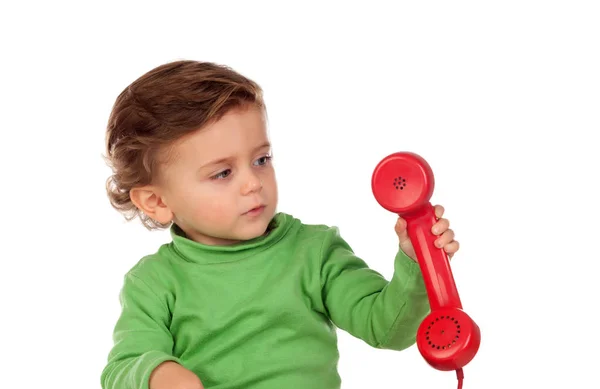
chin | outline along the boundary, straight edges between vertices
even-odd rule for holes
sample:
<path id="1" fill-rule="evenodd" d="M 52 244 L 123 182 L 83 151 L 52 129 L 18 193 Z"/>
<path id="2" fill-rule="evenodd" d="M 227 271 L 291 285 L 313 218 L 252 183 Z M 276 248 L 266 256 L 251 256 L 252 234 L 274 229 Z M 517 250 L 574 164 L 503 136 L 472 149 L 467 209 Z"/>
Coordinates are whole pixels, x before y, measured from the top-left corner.
<path id="1" fill-rule="evenodd" d="M 260 237 L 266 233 L 268 225 L 268 223 L 264 224 L 266 225 L 259 227 L 261 228 L 253 228 L 244 233 L 242 239 L 245 240 L 249 240 Z"/>
<path id="2" fill-rule="evenodd" d="M 253 239 L 261 236 L 265 234 L 268 228 L 272 218 L 265 217 L 261 222 L 253 224 L 248 226 L 242 231 L 240 231 L 240 239 L 247 240 Z"/>

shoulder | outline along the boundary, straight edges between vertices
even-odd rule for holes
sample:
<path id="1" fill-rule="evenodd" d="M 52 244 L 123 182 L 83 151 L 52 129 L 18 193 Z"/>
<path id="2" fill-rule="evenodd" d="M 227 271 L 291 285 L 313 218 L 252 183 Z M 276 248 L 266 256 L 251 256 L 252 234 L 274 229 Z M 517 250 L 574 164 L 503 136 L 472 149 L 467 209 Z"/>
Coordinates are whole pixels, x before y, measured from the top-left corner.
<path id="1" fill-rule="evenodd" d="M 286 219 L 291 226 L 288 235 L 291 235 L 295 243 L 299 245 L 316 247 L 320 249 L 324 246 L 341 239 L 339 226 L 316 222 L 307 222 L 302 220 L 298 217 L 287 213 L 280 213 L 278 217 Z"/>
<path id="2" fill-rule="evenodd" d="M 290 229 L 295 230 L 300 233 L 304 234 L 313 235 L 319 235 L 338 228 L 334 226 L 316 222 L 309 223 L 297 216 L 289 213 L 282 212 L 278 212 L 275 217 L 275 220 L 279 223 L 286 225 Z"/>
<path id="3" fill-rule="evenodd" d="M 120 294 L 121 303 L 126 304 L 129 302 L 135 304 L 156 304 L 166 310 L 172 309 L 175 298 L 175 286 L 173 273 L 170 258 L 164 254 L 164 249 L 169 245 L 163 244 L 153 253 L 143 256 L 132 266 L 127 270 L 123 276 Z"/>
<path id="4" fill-rule="evenodd" d="M 130 278 L 137 279 L 142 281 L 150 286 L 154 286 L 161 283 L 168 278 L 168 274 L 172 272 L 173 265 L 172 264 L 170 250 L 170 244 L 166 243 L 160 246 L 157 250 L 142 257 L 126 272 L 125 277 L 126 279 Z"/>

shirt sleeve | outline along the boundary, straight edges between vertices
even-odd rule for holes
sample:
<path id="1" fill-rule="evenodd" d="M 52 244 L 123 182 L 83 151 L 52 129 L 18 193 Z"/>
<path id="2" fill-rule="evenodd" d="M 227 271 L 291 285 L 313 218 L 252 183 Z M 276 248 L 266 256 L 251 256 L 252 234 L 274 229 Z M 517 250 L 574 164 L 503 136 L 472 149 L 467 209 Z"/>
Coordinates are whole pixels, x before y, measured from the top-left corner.
<path id="1" fill-rule="evenodd" d="M 166 361 L 181 362 L 172 355 L 173 343 L 173 338 L 169 330 L 170 314 L 166 301 L 158 297 L 155 293 L 144 281 L 130 272 L 125 278 L 120 294 L 121 312 L 114 329 L 113 336 L 114 345 L 109 354 L 107 364 L 101 373 L 101 388 L 106 389 L 148 389 L 150 373 L 160 364 Z"/>
<path id="2" fill-rule="evenodd" d="M 365 261 L 355 255 L 348 243 L 340 236 L 338 228 L 332 227 L 328 231 L 321 250 L 321 282 L 323 302 L 331 321 L 339 328 L 377 348 L 401 351 L 415 344 L 417 328 L 430 310 L 427 294 L 419 265 L 399 249 L 394 260 L 394 274 L 389 282 L 379 273 L 369 268 Z"/>

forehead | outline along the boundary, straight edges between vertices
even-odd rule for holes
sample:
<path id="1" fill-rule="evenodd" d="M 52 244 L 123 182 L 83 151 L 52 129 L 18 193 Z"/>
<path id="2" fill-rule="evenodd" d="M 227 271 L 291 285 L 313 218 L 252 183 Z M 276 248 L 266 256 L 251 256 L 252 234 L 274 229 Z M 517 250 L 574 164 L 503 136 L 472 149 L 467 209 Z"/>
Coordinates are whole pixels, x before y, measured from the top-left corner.
<path id="1" fill-rule="evenodd" d="M 265 115 L 263 110 L 253 107 L 230 110 L 219 120 L 189 135 L 176 144 L 172 150 L 175 157 L 181 161 L 201 164 L 219 158 L 225 158 L 239 156 L 249 153 L 255 148 L 268 140 Z"/>

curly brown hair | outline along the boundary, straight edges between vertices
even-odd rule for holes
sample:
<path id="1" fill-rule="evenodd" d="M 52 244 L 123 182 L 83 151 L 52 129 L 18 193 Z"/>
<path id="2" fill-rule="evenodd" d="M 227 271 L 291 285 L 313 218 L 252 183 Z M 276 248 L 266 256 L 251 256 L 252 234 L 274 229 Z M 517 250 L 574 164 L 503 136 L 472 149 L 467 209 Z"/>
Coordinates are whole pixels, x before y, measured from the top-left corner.
<path id="1" fill-rule="evenodd" d="M 156 177 L 157 169 L 160 164 L 166 162 L 169 146 L 186 135 L 201 129 L 219 119 L 230 110 L 250 104 L 265 109 L 262 90 L 258 84 L 227 66 L 213 63 L 188 60 L 180 60 L 161 65 L 144 74 L 128 86 L 118 95 L 109 117 L 106 135 L 106 154 L 104 158 L 114 173 L 106 180 L 106 189 L 111 205 L 125 216 L 127 222 L 138 216 L 148 230 L 169 228 L 170 224 L 159 223 L 146 215 L 131 202 L 130 193 L 132 188 L 151 184 Z"/>

